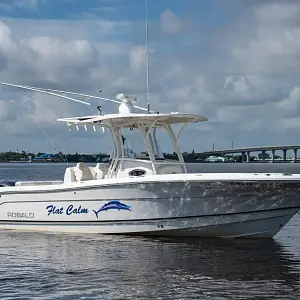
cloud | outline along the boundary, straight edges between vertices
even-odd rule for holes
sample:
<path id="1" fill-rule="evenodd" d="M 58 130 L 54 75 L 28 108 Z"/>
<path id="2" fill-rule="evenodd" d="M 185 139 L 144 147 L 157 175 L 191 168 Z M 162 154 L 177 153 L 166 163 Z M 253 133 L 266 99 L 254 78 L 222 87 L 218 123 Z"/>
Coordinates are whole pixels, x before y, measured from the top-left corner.
<path id="1" fill-rule="evenodd" d="M 254 38 L 249 39 L 244 46 L 238 46 L 232 49 L 233 56 L 243 69 L 249 72 L 269 73 L 294 72 L 298 69 L 300 64 L 298 59 L 294 60 L 299 56 L 300 45 L 299 41 L 300 35 L 300 28 L 292 28 L 288 30 L 283 29 L 279 30 L 275 30 L 272 28 L 267 28 L 261 27 Z"/>
<path id="2" fill-rule="evenodd" d="M 297 1 L 243 1 L 245 7 L 232 0 L 222 3 L 222 13 L 227 14 L 227 20 L 193 20 L 192 27 L 188 16 L 168 10 L 162 10 L 160 17 L 149 22 L 150 63 L 150 80 L 151 108 L 158 111 L 176 111 L 198 113 L 209 118 L 209 123 L 189 126 L 182 141 L 183 150 L 189 151 L 193 148 L 198 151 L 210 149 L 213 142 L 220 148 L 230 147 L 233 138 L 236 146 L 253 146 L 263 144 L 275 144 L 294 143 L 299 134 L 298 121 L 300 78 L 299 74 L 300 32 L 297 15 L 300 5 Z M 146 106 L 146 71 L 144 37 L 144 21 L 123 20 L 60 20 L 4 19 L 0 24 L 0 80 L 16 83 L 89 93 L 98 95 L 101 88 L 104 96 L 114 98 L 117 93 L 125 92 L 137 94 L 139 105 Z M 71 149 L 81 152 L 102 149 L 93 132 L 69 132 L 67 128 L 56 122 L 57 117 L 91 114 L 87 107 L 46 96 L 26 92 L 19 93 L 5 87 L 0 95 L 0 121 L 12 128 L 16 136 L 30 136 L 33 132 L 39 141 L 37 147 L 48 147 L 47 141 L 37 126 L 37 122 L 58 140 L 74 137 L 68 144 Z M 115 105 L 103 103 L 105 113 L 115 111 Z M 20 143 L 19 139 L 14 140 L 6 139 L 15 145 Z M 23 106 L 22 100 L 30 107 L 31 113 Z M 91 100 L 95 104 L 99 103 L 95 100 Z"/>
<path id="3" fill-rule="evenodd" d="M 38 0 L 9 0 L 9 1 L 2 3 L 0 3 L 0 7 L 2 10 L 10 12 L 16 9 L 24 10 L 28 10 L 37 11 L 38 9 Z"/>
<path id="4" fill-rule="evenodd" d="M 300 8 L 298 4 L 299 3 L 293 2 L 287 2 L 287 3 L 283 5 L 283 2 L 274 2 L 272 3 L 267 3 L 263 5 L 256 11 L 255 16 L 259 22 L 266 23 L 277 23 L 274 25 L 278 25 L 278 23 L 285 24 L 290 22 L 296 19 L 298 20 L 298 17 L 300 12 Z"/>
<path id="5" fill-rule="evenodd" d="M 299 43 L 300 33 L 300 24 L 298 16 L 300 11 L 300 7 L 299 2 L 295 1 L 261 1 L 259 6 L 257 2 L 255 7 L 252 11 L 252 17 L 247 16 L 247 25 L 251 22 L 253 26 L 242 26 L 237 31 L 238 35 L 232 34 L 231 39 L 233 46 L 231 49 L 232 56 L 237 63 L 239 68 L 246 72 L 267 73 L 274 75 L 277 74 L 287 74 L 291 76 L 298 72 L 299 65 L 300 41 Z"/>
<path id="6" fill-rule="evenodd" d="M 12 0 L 11 3 L 13 6 L 21 8 L 37 8 L 38 6 L 38 0 Z"/>
<path id="7" fill-rule="evenodd" d="M 146 50 L 144 46 L 134 46 L 130 51 L 129 55 L 130 57 L 130 67 L 133 69 L 131 70 L 137 71 L 146 65 Z"/>
<path id="8" fill-rule="evenodd" d="M 90 77 L 90 73 L 96 68 L 98 67 L 97 52 L 95 48 L 86 40 L 67 40 L 45 37 L 34 37 L 26 41 L 22 41 L 22 45 L 28 56 L 35 59 L 31 61 L 28 61 L 28 67 L 34 69 L 44 73 L 44 81 L 50 82 L 54 84 L 59 84 L 62 80 L 66 82 L 80 81 Z M 81 73 L 81 79 L 77 77 Z"/>
<path id="9" fill-rule="evenodd" d="M 5 23 L 1 22 L 0 23 L 0 47 L 3 52 L 7 53 L 12 49 L 13 45 L 11 34 L 11 30 L 10 29 Z"/>
<path id="10" fill-rule="evenodd" d="M 277 107 L 281 110 L 285 116 L 286 117 L 290 117 L 292 118 L 296 116 L 296 117 L 300 117 L 300 87 L 296 86 L 297 87 L 294 87 L 287 97 L 283 99 L 279 102 L 277 103 Z"/>
<path id="11" fill-rule="evenodd" d="M 183 24 L 179 17 L 175 15 L 175 13 L 168 9 L 161 14 L 160 18 L 160 22 L 162 30 L 166 33 L 171 34 L 175 34 L 179 32 L 182 29 L 183 25 Z"/>

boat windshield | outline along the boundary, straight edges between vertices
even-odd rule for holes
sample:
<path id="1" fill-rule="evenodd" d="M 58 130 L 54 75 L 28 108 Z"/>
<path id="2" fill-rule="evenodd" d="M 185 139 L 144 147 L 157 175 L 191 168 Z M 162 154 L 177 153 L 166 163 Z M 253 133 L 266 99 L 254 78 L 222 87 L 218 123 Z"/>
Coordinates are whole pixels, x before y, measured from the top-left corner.
<path id="1" fill-rule="evenodd" d="M 174 150 L 174 146 L 172 145 L 172 141 L 167 131 L 163 128 L 151 128 L 147 133 L 149 145 L 145 145 L 145 138 L 142 134 L 140 130 L 136 129 L 123 129 L 122 133 L 123 151 L 124 152 L 123 157 L 126 158 L 133 158 L 146 160 L 150 160 L 149 151 L 148 153 L 149 146 L 152 150 L 156 161 L 167 160 L 179 160 L 177 153 Z"/>

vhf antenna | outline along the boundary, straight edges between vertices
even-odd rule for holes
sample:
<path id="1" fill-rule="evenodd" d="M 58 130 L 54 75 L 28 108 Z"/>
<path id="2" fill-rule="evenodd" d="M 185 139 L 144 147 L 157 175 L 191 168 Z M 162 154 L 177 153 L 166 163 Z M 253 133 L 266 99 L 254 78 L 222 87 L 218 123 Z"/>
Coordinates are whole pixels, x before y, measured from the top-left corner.
<path id="1" fill-rule="evenodd" d="M 150 113 L 150 109 L 149 92 L 149 62 L 148 45 L 148 2 L 149 1 L 145 0 L 146 16 L 145 26 L 146 38 L 146 86 L 146 97 L 147 103 L 148 113 Z"/>

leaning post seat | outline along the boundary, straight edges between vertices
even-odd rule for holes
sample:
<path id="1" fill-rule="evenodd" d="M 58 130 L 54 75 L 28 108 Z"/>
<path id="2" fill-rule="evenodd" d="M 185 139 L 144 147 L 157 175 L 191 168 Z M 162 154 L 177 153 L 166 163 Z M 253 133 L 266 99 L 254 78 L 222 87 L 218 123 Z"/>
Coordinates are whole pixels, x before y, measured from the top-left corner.
<path id="1" fill-rule="evenodd" d="M 108 168 L 106 164 L 104 163 L 97 163 L 95 167 L 93 169 L 92 167 L 94 174 L 94 179 L 103 179 L 106 174 L 107 174 L 108 170 Z"/>
<path id="2" fill-rule="evenodd" d="M 90 169 L 85 163 L 79 162 L 79 164 L 78 162 L 74 168 L 74 170 L 76 181 L 80 181 L 93 180 L 93 175 Z"/>
<path id="3" fill-rule="evenodd" d="M 70 167 L 66 168 L 66 170 L 64 176 L 64 183 L 76 182 L 74 181 L 76 181 L 75 172 L 73 167 Z"/>

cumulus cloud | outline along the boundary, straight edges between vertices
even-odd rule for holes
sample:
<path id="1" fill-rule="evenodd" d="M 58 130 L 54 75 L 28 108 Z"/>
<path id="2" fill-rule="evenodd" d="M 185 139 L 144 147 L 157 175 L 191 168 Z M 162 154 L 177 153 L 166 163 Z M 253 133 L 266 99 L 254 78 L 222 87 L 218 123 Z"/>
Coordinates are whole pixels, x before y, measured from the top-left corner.
<path id="1" fill-rule="evenodd" d="M 300 50 L 300 25 L 298 19 L 299 3 L 295 1 L 254 1 L 238 8 L 239 2 L 232 0 L 225 2 L 228 10 L 239 9 L 239 14 L 232 16 L 232 20 L 220 28 L 216 26 L 208 27 L 206 35 L 200 35 L 203 29 L 203 23 L 192 23 L 195 27 L 190 31 L 188 16 L 177 15 L 169 9 L 162 12 L 159 19 L 150 23 L 150 46 L 156 51 L 150 54 L 150 78 L 151 108 L 160 111 L 177 111 L 197 113 L 209 117 L 209 123 L 194 125 L 183 139 L 184 150 L 189 150 L 191 146 L 199 151 L 208 149 L 217 140 L 218 148 L 230 147 L 232 138 L 237 146 L 253 146 L 261 144 L 269 144 L 294 143 L 298 135 L 298 111 L 300 100 L 299 54 Z M 121 92 L 136 93 L 139 98 L 139 105 L 145 106 L 146 76 L 145 49 L 140 33 L 145 31 L 143 22 L 135 21 L 120 21 L 92 20 L 80 21 L 8 19 L 0 22 L 0 80 L 29 85 L 97 94 L 101 88 L 105 96 L 112 97 Z M 37 122 L 50 133 L 56 136 L 58 130 L 66 138 L 70 134 L 66 128 L 62 130 L 62 125 L 56 123 L 57 117 L 65 116 L 91 114 L 87 107 L 62 101 L 53 97 L 29 93 L 14 93 L 3 88 L 0 97 L 0 122 L 6 122 L 17 134 L 24 135 L 32 132 L 42 140 L 42 136 L 38 135 Z M 97 151 L 100 146 L 92 134 L 78 133 L 71 133 L 75 141 L 68 144 L 76 151 L 87 151 L 87 145 Z M 111 112 L 115 109 L 114 105 L 103 104 L 105 112 Z M 188 147 L 190 137 L 196 143 Z M 90 143 L 78 143 L 83 139 L 88 139 Z M 30 107 L 30 112 L 24 106 L 22 100 Z"/>
<path id="2" fill-rule="evenodd" d="M 146 65 L 146 50 L 144 46 L 134 46 L 130 51 L 129 55 L 130 57 L 130 67 L 133 69 L 131 70 L 137 71 Z"/>
<path id="3" fill-rule="evenodd" d="M 179 32 L 182 29 L 183 25 L 183 24 L 180 18 L 173 12 L 169 9 L 167 9 L 161 14 L 160 19 L 161 27 L 164 32 L 170 34 L 175 34 Z"/>
<path id="4" fill-rule="evenodd" d="M 281 109 L 285 116 L 291 117 L 299 116 L 300 118 L 300 87 L 296 86 L 297 87 L 294 87 L 287 97 L 283 99 L 279 102 L 278 101 L 277 106 L 280 110 Z"/>
<path id="5" fill-rule="evenodd" d="M 256 5 L 253 11 L 252 19 L 248 19 L 248 22 L 253 22 L 252 26 L 247 26 L 241 33 L 245 36 L 237 36 L 234 41 L 234 45 L 231 50 L 233 57 L 238 63 L 240 68 L 248 72 L 253 72 L 275 74 L 275 73 L 284 74 L 291 74 L 297 72 L 299 67 L 300 35 L 300 26 L 299 17 L 300 7 L 299 2 L 295 1 L 261 1 L 260 5 Z"/>
<path id="6" fill-rule="evenodd" d="M 9 52 L 12 47 L 13 42 L 12 44 L 11 32 L 10 28 L 5 23 L 1 22 L 0 23 L 0 47 L 2 51 Z"/>
<path id="7" fill-rule="evenodd" d="M 266 23 L 277 23 L 274 25 L 278 25 L 278 23 L 283 23 L 290 22 L 298 18 L 300 12 L 300 8 L 298 4 L 299 3 L 288 2 L 288 1 L 283 5 L 282 6 L 283 2 L 279 3 L 281 2 L 266 3 L 257 9 L 255 16 L 259 22 Z"/>
<path id="8" fill-rule="evenodd" d="M 5 11 L 12 11 L 15 9 L 28 10 L 32 10 L 37 11 L 38 7 L 38 0 L 9 0 L 9 1 L 1 3 L 0 4 L 0 8 Z"/>

